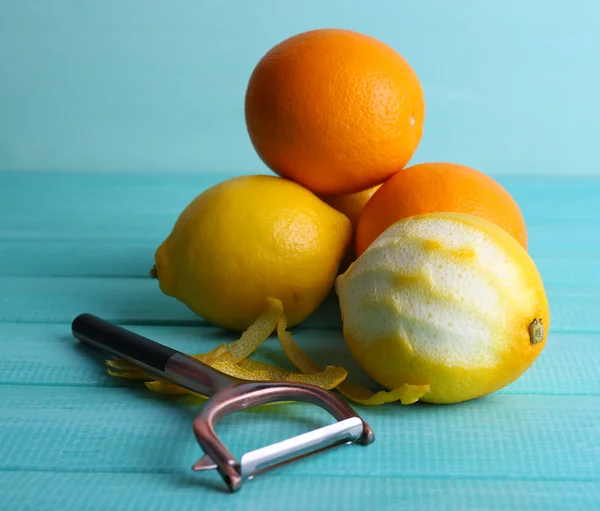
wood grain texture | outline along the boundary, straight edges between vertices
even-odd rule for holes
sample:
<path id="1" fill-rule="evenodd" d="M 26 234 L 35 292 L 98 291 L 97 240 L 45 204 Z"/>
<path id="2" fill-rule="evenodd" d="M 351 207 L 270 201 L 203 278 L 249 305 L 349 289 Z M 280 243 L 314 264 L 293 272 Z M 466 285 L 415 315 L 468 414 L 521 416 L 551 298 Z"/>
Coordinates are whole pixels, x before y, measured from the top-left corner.
<path id="1" fill-rule="evenodd" d="M 167 511 L 195 509 L 226 509 L 230 511 L 246 511 L 255 509 L 263 511 L 299 511 L 329 509 L 342 504 L 345 511 L 363 511 L 367 509 L 382 511 L 508 511 L 545 511 L 549 510 L 572 511 L 594 510 L 600 508 L 600 486 L 596 481 L 531 480 L 513 479 L 388 477 L 384 478 L 357 476 L 353 473 L 353 467 L 349 467 L 345 477 L 323 475 L 318 477 L 272 473 L 246 484 L 238 494 L 232 495 L 225 493 L 218 476 L 206 474 L 202 477 L 185 474 L 122 473 L 117 476 L 111 473 L 67 473 L 6 471 L 0 473 L 0 492 L 15 510 L 72 509 L 83 511 L 126 510 Z"/>
<path id="2" fill-rule="evenodd" d="M 68 240 L 50 240 L 0 239 L 0 277 L 132 277 L 147 278 L 149 270 L 154 262 L 154 254 L 160 242 L 143 240 L 139 241 L 91 240 L 86 241 Z M 572 255 L 558 254 L 553 256 L 532 254 L 532 256 L 546 285 L 596 285 L 600 284 L 600 258 L 589 254 Z"/>
<path id="3" fill-rule="evenodd" d="M 356 477 L 433 477 L 590 480 L 600 481 L 600 396 L 519 396 L 498 394 L 479 400 L 446 407 L 424 405 L 373 407 L 356 407 L 377 433 L 376 442 L 368 447 L 350 445 L 277 469 L 283 474 L 310 476 L 331 475 L 342 477 L 350 472 Z M 69 388 L 6 387 L 0 399 L 0 433 L 4 441 L 0 446 L 0 469 L 24 471 L 186 473 L 201 452 L 191 430 L 191 420 L 201 401 L 197 399 L 149 396 L 143 389 Z M 264 407 L 226 417 L 217 427 L 220 437 L 237 457 L 255 448 L 331 423 L 332 419 L 318 407 L 296 403 Z"/>
<path id="4" fill-rule="evenodd" d="M 189 325 L 207 323 L 179 301 L 161 292 L 156 281 L 150 278 L 111 278 L 81 277 L 67 278 L 0 276 L 0 287 L 5 291 L 0 297 L 0 322 L 70 323 L 81 312 L 91 312 L 108 320 L 134 324 L 141 323 Z M 557 285 L 546 285 L 551 314 L 551 332 L 600 332 L 600 287 L 586 284 L 576 285 Z M 296 328 L 341 328 L 341 318 L 338 303 L 333 291 L 316 311 Z"/>
<path id="5" fill-rule="evenodd" d="M 235 174 L 114 174 L 40 173 L 28 174 L 5 172 L 0 174 L 0 240 L 50 240 L 89 241 L 116 240 L 127 243 L 144 241 L 154 247 L 148 257 L 169 232 L 182 209 L 201 191 Z M 540 180 L 499 177 L 499 181 L 514 196 L 522 210 L 528 226 L 530 251 L 533 257 L 564 254 L 590 257 L 600 253 L 600 231 L 597 227 L 600 216 L 600 179 L 579 179 L 572 182 L 565 178 L 546 178 L 540 190 Z"/>
<path id="6" fill-rule="evenodd" d="M 129 323 L 175 324 L 184 325 L 207 325 L 205 321 L 190 310 L 181 302 L 160 292 L 157 281 L 150 278 L 100 278 L 94 277 L 60 278 L 36 277 L 0 277 L 0 287 L 4 292 L 0 297 L 0 322 L 70 323 L 81 312 L 91 312 L 108 320 Z M 318 309 L 301 324 L 302 328 L 338 328 L 341 324 L 339 306 L 332 293 Z"/>
<path id="7" fill-rule="evenodd" d="M 226 179 L 240 175 L 236 173 L 182 173 L 174 171 L 170 173 L 77 173 L 63 172 L 41 173 L 0 172 L 0 187 L 1 210 L 24 214 L 34 212 L 36 208 L 51 209 L 52 215 L 73 214 L 82 214 L 89 217 L 94 213 L 107 219 L 116 214 L 152 213 L 163 216 L 176 214 L 194 197 L 206 188 Z M 577 220 L 591 224 L 600 214 L 597 207 L 600 196 L 600 184 L 598 178 L 530 177 L 500 176 L 492 176 L 514 197 L 527 220 L 534 225 L 549 223 L 556 224 L 571 223 Z"/>
<path id="8" fill-rule="evenodd" d="M 371 447 L 344 446 L 263 475 L 245 485 L 241 493 L 229 496 L 217 474 L 194 474 L 189 468 L 201 453 L 191 432 L 191 418 L 203 401 L 189 397 L 162 396 L 149 391 L 141 383 L 108 377 L 101 356 L 78 344 L 70 333 L 70 322 L 81 312 L 91 312 L 188 353 L 202 353 L 221 343 L 234 341 L 239 335 L 210 326 L 175 299 L 165 296 L 147 275 L 157 245 L 169 231 L 179 212 L 200 190 L 225 176 L 182 174 L 0 174 L 0 473 L 0 507 L 4 510 L 156 510 L 187 509 L 302 510 L 334 509 L 337 502 L 345 509 L 474 510 L 583 510 L 600 508 L 600 221 L 600 179 L 500 178 L 522 207 L 530 231 L 530 251 L 545 281 L 553 317 L 547 346 L 532 368 L 511 385 L 486 398 L 451 406 L 401 405 L 356 408 L 374 428 L 378 439 Z M 298 404 L 260 408 L 224 419 L 217 430 L 235 454 L 329 423 L 332 419 L 319 408 Z M 340 330 L 339 310 L 333 293 L 310 319 L 292 330 L 294 338 L 320 365 L 335 364 L 348 368 L 351 380 L 375 387 L 349 355 Z M 275 337 L 268 339 L 252 358 L 290 366 Z"/>
<path id="9" fill-rule="evenodd" d="M 36 250 L 44 250 L 43 242 L 65 242 L 82 245 L 98 246 L 106 242 L 127 246 L 134 244 L 147 246 L 151 250 L 145 249 L 148 260 L 152 258 L 155 250 L 170 232 L 177 218 L 176 213 L 165 217 L 158 216 L 154 218 L 143 213 L 115 216 L 107 219 L 97 215 L 91 218 L 77 217 L 77 213 L 66 215 L 62 219 L 42 218 L 33 213 L 27 215 L 25 219 L 18 221 L 0 219 L 0 239 L 5 243 L 13 241 L 40 242 Z M 544 224 L 529 228 L 528 234 L 529 240 L 528 251 L 533 258 L 554 256 L 562 258 L 587 259 L 600 257 L 600 232 L 595 225 L 567 224 L 561 225 Z"/>
<path id="10" fill-rule="evenodd" d="M 57 324 L 4 324 L 0 334 L 0 351 L 4 354 L 0 361 L 0 385 L 12 385 L 104 387 L 132 386 L 131 382 L 108 376 L 102 358 L 72 338 L 69 325 Z M 600 334 L 551 334 L 546 347 L 531 369 L 515 382 L 498 393 L 505 394 L 570 395 L 600 395 Z M 329 364 L 341 366 L 349 370 L 349 379 L 377 389 L 376 384 L 361 370 L 347 350 L 341 331 L 334 329 L 305 329 L 293 332 L 294 339 L 322 368 Z M 235 340 L 237 336 L 212 327 L 194 327 L 127 325 L 130 330 L 190 354 L 207 352 L 223 342 L 229 343 Z M 251 357 L 295 370 L 283 352 L 278 340 L 272 336 Z M 133 386 L 143 388 L 141 383 Z"/>

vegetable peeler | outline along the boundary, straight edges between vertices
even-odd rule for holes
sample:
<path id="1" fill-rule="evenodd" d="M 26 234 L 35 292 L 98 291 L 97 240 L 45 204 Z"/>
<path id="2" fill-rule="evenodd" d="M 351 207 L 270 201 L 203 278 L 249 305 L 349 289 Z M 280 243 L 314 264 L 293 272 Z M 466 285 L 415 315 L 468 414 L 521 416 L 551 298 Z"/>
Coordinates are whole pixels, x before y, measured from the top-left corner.
<path id="1" fill-rule="evenodd" d="M 355 443 L 367 445 L 374 441 L 374 433 L 370 427 L 341 397 L 328 390 L 313 385 L 284 382 L 246 381 L 229 376 L 190 356 L 85 312 L 72 321 L 72 333 L 74 337 L 86 344 L 136 365 L 148 375 L 167 380 L 191 391 L 207 396 L 207 400 L 193 419 L 193 431 L 198 442 L 205 455 L 191 467 L 194 471 L 217 470 L 231 493 L 240 490 L 244 480 L 250 480 L 258 474 L 307 456 L 339 445 Z M 259 405 L 279 401 L 299 401 L 317 405 L 331 414 L 337 422 L 246 453 L 239 460 L 235 458 L 219 438 L 214 429 L 215 423 L 229 414 Z"/>

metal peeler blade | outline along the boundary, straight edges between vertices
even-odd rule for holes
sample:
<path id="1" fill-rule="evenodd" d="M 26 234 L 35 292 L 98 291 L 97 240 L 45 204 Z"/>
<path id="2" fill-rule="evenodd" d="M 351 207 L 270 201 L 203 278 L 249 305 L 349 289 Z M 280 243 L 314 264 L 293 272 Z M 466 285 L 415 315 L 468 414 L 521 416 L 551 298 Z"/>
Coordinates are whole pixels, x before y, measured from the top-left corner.
<path id="1" fill-rule="evenodd" d="M 364 445 L 372 444 L 375 438 L 371 428 L 340 396 L 317 386 L 284 382 L 251 382 L 233 378 L 189 356 L 92 315 L 85 313 L 76 317 L 72 323 L 72 335 L 82 342 L 136 365 L 152 376 L 170 381 L 189 390 L 208 396 L 208 400 L 194 417 L 193 430 L 198 443 L 205 454 L 192 468 L 196 471 L 217 470 L 231 493 L 240 490 L 244 480 L 251 480 L 257 475 L 313 454 L 341 445 L 356 443 Z M 221 441 L 215 431 L 215 426 L 218 421 L 229 414 L 259 405 L 278 401 L 300 401 L 316 405 L 329 412 L 337 422 L 246 453 L 238 461 Z"/>
<path id="2" fill-rule="evenodd" d="M 352 417 L 284 440 L 246 453 L 240 458 L 241 479 L 252 479 L 257 475 L 302 458 L 342 445 L 359 441 L 363 433 L 363 421 L 357 417 Z M 217 465 L 206 453 L 200 460 L 193 465 L 192 469 L 197 471 L 218 469 Z"/>

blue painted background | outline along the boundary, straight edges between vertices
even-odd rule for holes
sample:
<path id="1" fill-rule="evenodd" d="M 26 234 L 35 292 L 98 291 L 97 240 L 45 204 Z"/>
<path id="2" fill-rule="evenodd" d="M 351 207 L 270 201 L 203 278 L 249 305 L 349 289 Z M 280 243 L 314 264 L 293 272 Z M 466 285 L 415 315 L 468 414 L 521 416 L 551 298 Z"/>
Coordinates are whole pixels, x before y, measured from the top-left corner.
<path id="1" fill-rule="evenodd" d="M 424 137 L 413 161 L 446 160 L 469 164 L 491 174 L 600 174 L 597 149 L 600 132 L 599 4 L 595 1 L 440 0 L 388 1 L 317 0 L 289 2 L 261 0 L 248 1 L 164 0 L 0 0 L 0 170 L 150 170 L 255 172 L 265 170 L 247 139 L 243 115 L 243 98 L 247 80 L 256 62 L 273 45 L 296 32 L 333 25 L 365 32 L 392 45 L 410 61 L 423 82 L 427 111 Z"/>

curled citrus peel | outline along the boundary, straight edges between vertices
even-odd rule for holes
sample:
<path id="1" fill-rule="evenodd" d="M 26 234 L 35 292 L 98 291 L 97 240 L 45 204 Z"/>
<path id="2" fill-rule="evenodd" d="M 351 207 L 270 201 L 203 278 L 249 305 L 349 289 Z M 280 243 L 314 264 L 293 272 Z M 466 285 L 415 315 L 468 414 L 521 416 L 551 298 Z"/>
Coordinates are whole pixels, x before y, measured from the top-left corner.
<path id="1" fill-rule="evenodd" d="M 261 381 L 283 381 L 315 385 L 328 390 L 336 389 L 349 400 L 365 405 L 379 405 L 400 400 L 402 404 L 412 404 L 430 390 L 429 385 L 417 385 L 405 384 L 393 390 L 373 392 L 364 386 L 346 381 L 347 371 L 340 367 L 328 366 L 323 370 L 299 347 L 286 329 L 287 321 L 281 300 L 270 298 L 266 309 L 248 329 L 244 331 L 238 340 L 228 345 L 222 344 L 207 353 L 190 355 L 225 374 L 244 380 Z M 190 391 L 168 381 L 153 378 L 126 360 L 106 360 L 109 375 L 134 380 L 143 380 L 147 388 L 154 392 L 165 394 L 190 394 L 205 398 L 208 397 Z M 297 373 L 273 365 L 248 358 L 274 331 L 276 331 L 280 343 L 286 355 L 297 369 L 302 372 Z"/>

